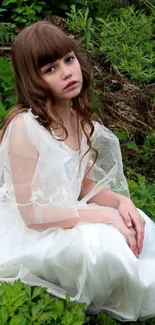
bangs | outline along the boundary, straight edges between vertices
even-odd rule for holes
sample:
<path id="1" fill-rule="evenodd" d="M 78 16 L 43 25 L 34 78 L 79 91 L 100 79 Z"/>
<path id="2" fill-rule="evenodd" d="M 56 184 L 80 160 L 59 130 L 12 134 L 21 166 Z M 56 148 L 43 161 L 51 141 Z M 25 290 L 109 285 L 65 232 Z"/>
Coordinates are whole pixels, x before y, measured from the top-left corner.
<path id="1" fill-rule="evenodd" d="M 33 44 L 32 49 L 32 56 L 37 70 L 44 66 L 57 60 L 60 59 L 75 49 L 75 44 L 71 38 L 70 38 L 55 26 L 51 25 L 51 26 L 47 25 L 49 26 L 44 25 L 42 29 L 38 28 L 36 31 L 35 35 L 33 35 L 32 43 L 30 44 Z"/>

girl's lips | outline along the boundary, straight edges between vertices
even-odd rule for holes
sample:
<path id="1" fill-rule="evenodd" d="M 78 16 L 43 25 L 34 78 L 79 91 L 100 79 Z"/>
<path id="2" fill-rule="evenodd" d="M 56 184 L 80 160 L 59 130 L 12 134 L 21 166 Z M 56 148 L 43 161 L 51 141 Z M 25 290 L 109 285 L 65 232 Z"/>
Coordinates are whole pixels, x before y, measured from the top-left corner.
<path id="1" fill-rule="evenodd" d="M 66 87 L 65 86 L 64 90 L 69 89 L 73 89 L 71 88 L 77 87 L 75 86 L 79 83 L 77 81 L 73 81 L 73 82 L 68 83 Z"/>

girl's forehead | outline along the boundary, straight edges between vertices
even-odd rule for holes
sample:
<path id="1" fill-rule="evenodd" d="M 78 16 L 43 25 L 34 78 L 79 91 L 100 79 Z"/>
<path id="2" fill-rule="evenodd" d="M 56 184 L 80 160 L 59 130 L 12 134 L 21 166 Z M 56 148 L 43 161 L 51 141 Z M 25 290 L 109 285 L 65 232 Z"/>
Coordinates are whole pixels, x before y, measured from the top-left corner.
<path id="1" fill-rule="evenodd" d="M 74 44 L 67 36 L 66 39 L 62 40 L 53 41 L 52 38 L 48 40 L 45 39 L 40 42 L 33 48 L 34 60 L 38 62 L 36 62 L 38 68 L 40 68 L 44 66 L 49 63 L 52 63 L 63 58 L 64 57 L 69 53 L 73 52 L 74 50 Z"/>
<path id="2" fill-rule="evenodd" d="M 69 56 L 70 55 L 75 55 L 73 51 L 67 53 L 63 56 L 58 58 L 54 61 L 53 62 L 51 57 L 51 60 L 45 65 L 51 64 L 55 64 L 59 63 L 59 61 L 63 60 Z"/>

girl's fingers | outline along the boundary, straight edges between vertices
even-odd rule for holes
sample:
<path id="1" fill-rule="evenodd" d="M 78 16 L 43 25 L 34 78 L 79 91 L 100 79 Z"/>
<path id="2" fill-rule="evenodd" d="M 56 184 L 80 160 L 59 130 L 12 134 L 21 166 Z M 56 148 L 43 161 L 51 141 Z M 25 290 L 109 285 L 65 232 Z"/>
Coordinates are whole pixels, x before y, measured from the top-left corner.
<path id="1" fill-rule="evenodd" d="M 120 212 L 122 219 L 123 217 L 123 219 L 125 223 L 128 228 L 132 227 L 132 221 L 130 216 L 128 212 L 124 211 L 122 211 Z"/>
<path id="2" fill-rule="evenodd" d="M 139 252 L 139 254 L 141 253 L 143 245 L 144 235 L 144 231 L 145 223 L 141 217 L 139 218 L 140 217 L 132 219 L 137 233 L 137 244 Z"/>
<path id="3" fill-rule="evenodd" d="M 141 253 L 143 246 L 144 238 L 145 224 L 146 223 L 142 218 L 141 221 L 141 227 L 142 231 L 141 236 L 141 240 L 140 244 L 139 253 Z"/>
<path id="4" fill-rule="evenodd" d="M 134 228 L 136 232 L 136 244 L 138 251 L 139 255 L 140 254 L 142 250 L 144 237 L 144 233 L 145 221 L 141 216 L 134 205 L 132 203 L 128 204 L 128 200 L 126 204 L 120 204 L 119 208 L 119 212 L 125 224 L 128 228 L 133 227 L 135 227 Z"/>
<path id="5" fill-rule="evenodd" d="M 138 258 L 138 252 L 137 248 L 136 235 L 135 231 L 132 229 L 128 231 L 127 230 L 126 237 L 128 241 L 129 246 L 132 251 L 137 258 Z"/>

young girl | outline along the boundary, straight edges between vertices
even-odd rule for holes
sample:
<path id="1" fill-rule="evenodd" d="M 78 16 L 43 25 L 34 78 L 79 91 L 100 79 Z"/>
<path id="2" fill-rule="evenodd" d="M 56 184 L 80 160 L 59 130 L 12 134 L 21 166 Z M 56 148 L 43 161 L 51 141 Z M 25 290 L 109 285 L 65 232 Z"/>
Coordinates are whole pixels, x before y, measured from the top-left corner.
<path id="1" fill-rule="evenodd" d="M 129 198 L 127 185 L 123 172 L 121 156 L 118 140 L 111 132 L 102 125 L 95 121 L 89 100 L 90 88 L 90 76 L 87 69 L 87 63 L 80 53 L 75 43 L 65 34 L 51 23 L 43 21 L 36 23 L 20 32 L 13 45 L 12 56 L 18 94 L 18 104 L 8 115 L 1 128 L 0 167 L 0 281 L 13 281 L 18 279 L 27 284 L 47 287 L 51 294 L 64 298 L 67 291 L 74 300 L 87 303 L 86 311 L 90 313 L 97 313 L 101 311 L 107 311 L 117 319 L 125 321 L 147 318 L 155 315 L 155 247 L 154 243 L 155 233 L 155 227 L 152 221 L 141 211 L 136 208 Z"/>

